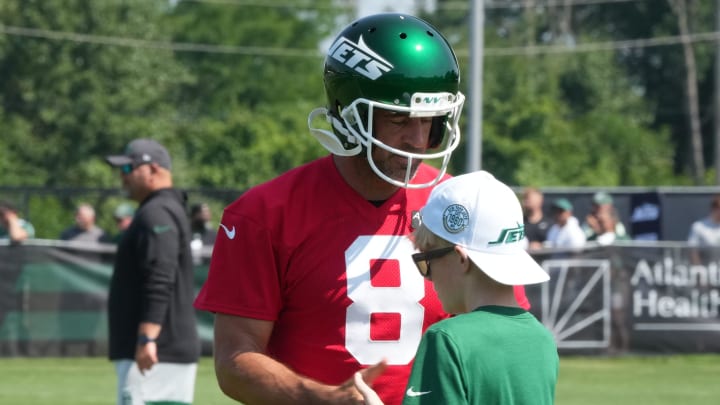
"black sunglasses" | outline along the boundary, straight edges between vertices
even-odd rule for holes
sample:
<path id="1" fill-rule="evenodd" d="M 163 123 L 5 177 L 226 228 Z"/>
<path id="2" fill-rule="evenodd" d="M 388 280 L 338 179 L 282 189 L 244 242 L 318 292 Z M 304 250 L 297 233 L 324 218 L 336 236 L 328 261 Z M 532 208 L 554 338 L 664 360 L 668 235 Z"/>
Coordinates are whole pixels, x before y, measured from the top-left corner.
<path id="1" fill-rule="evenodd" d="M 420 274 L 427 279 L 431 279 L 431 272 L 430 261 L 444 256 L 451 252 L 455 250 L 455 245 L 446 247 L 430 250 L 423 252 L 412 254 L 412 258 Z"/>

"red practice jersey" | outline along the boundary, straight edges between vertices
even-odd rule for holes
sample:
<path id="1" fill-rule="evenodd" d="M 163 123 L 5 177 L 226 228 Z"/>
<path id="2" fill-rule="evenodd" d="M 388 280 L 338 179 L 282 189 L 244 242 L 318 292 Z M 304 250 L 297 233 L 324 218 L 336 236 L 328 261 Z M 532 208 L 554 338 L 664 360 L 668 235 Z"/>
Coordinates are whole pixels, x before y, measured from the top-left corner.
<path id="1" fill-rule="evenodd" d="M 275 179 L 251 189 L 225 209 L 213 251 L 208 277 L 195 302 L 197 309 L 275 322 L 267 353 L 300 374 L 327 384 L 338 385 L 349 379 L 355 371 L 386 359 L 390 367 L 372 386 L 387 405 L 401 404 L 415 351 L 427 326 L 446 317 L 431 284 L 420 276 L 411 258 L 414 248 L 406 235 L 412 231 L 412 216 L 424 205 L 431 189 L 401 189 L 379 207 L 365 200 L 344 181 L 335 167 L 331 156 L 294 169 Z M 428 182 L 437 175 L 436 169 L 422 164 L 416 176 L 418 182 Z"/>

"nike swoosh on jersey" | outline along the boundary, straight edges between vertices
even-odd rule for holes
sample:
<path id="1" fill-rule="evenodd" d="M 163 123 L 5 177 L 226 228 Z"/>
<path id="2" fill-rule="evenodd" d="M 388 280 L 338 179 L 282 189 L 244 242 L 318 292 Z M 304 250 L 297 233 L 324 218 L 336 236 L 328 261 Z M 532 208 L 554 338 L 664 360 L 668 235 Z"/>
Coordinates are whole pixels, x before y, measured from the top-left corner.
<path id="1" fill-rule="evenodd" d="M 236 234 L 235 228 L 236 227 L 232 226 L 232 229 L 228 229 L 226 226 L 221 223 L 220 225 L 223 229 L 226 235 L 230 240 L 234 239 L 234 238 Z"/>
<path id="2" fill-rule="evenodd" d="M 409 397 L 415 397 L 425 395 L 430 393 L 432 391 L 424 391 L 426 392 L 419 391 L 415 391 L 414 392 L 413 387 L 409 387 L 406 392 L 406 395 Z"/>

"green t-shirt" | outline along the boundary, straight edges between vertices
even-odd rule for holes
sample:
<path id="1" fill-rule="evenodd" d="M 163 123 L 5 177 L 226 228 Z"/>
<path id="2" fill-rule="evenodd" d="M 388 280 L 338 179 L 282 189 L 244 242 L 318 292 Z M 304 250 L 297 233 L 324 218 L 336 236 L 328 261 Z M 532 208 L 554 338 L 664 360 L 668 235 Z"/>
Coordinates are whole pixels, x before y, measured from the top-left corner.
<path id="1" fill-rule="evenodd" d="M 20 227 L 24 229 L 28 234 L 28 238 L 34 238 L 35 234 L 35 229 L 31 223 L 21 218 L 17 220 L 20 226 Z M 2 226 L 0 226 L 0 239 L 8 239 L 9 237 L 8 231 Z"/>
<path id="2" fill-rule="evenodd" d="M 455 316 L 432 325 L 423 336 L 417 352 L 403 402 L 404 405 L 430 404 L 537 405 L 553 404 L 559 367 L 559 357 L 553 336 L 532 314 L 520 308 L 496 306 L 483 306 L 472 312 Z"/>

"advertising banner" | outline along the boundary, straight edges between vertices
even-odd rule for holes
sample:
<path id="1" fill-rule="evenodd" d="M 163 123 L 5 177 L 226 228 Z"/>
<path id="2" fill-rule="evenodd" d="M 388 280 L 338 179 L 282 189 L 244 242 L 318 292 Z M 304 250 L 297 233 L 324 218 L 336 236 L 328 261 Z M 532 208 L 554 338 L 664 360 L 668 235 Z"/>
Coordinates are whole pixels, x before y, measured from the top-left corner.
<path id="1" fill-rule="evenodd" d="M 81 243 L 36 240 L 20 245 L 0 244 L 0 356 L 84 356 L 107 355 L 107 295 L 114 259 L 115 246 L 109 245 L 92 245 Z M 202 340 L 203 354 L 212 353 L 212 337 L 213 315 L 205 312 L 197 311 L 198 329 Z M 206 277 L 209 260 L 209 251 L 198 253 L 195 269 L 196 291 L 200 288 Z"/>
<path id="2" fill-rule="evenodd" d="M 610 354 L 628 352 L 663 352 L 667 353 L 720 352 L 720 274 L 718 261 L 709 261 L 693 265 L 689 259 L 693 248 L 684 245 L 658 246 L 627 244 L 586 249 L 569 254 L 537 255 L 536 259 L 551 276 L 549 283 L 526 287 L 533 306 L 532 311 L 554 334 L 561 352 L 596 352 Z"/>
<path id="3" fill-rule="evenodd" d="M 720 260 L 715 249 L 696 250 L 684 244 L 633 241 L 609 246 L 592 246 L 576 251 L 544 251 L 533 256 L 550 275 L 550 282 L 525 287 L 532 306 L 531 311 L 554 335 L 561 353 L 595 354 L 720 352 Z M 0 356 L 104 356 L 107 352 L 107 294 L 114 257 L 114 247 L 78 245 L 34 241 L 23 245 L 0 244 Z M 205 356 L 212 353 L 212 313 L 197 311 L 198 328 Z M 210 252 L 205 250 L 196 257 L 195 277 L 196 291 L 201 287 L 207 274 Z"/>

